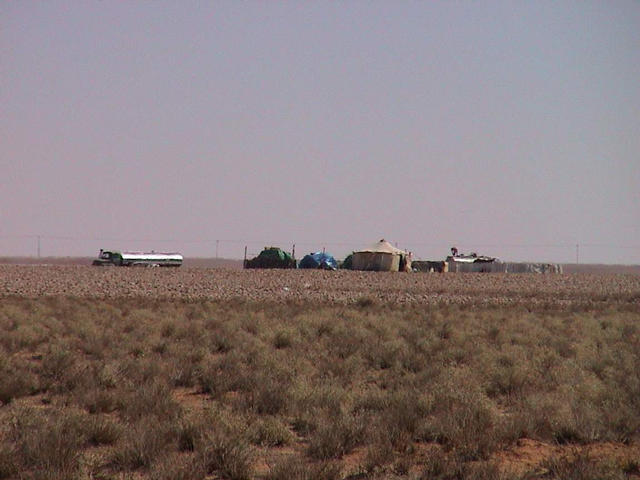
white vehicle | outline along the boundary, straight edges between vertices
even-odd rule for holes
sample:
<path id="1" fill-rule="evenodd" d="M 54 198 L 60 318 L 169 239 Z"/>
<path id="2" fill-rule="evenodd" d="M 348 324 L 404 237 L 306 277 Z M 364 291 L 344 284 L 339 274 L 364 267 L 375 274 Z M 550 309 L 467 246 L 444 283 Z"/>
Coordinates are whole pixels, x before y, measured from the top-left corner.
<path id="1" fill-rule="evenodd" d="M 105 250 L 101 249 L 98 258 L 93 261 L 92 265 L 97 266 L 108 266 L 112 265 L 119 266 L 150 266 L 154 267 L 158 266 L 167 267 L 180 267 L 183 261 L 183 256 L 178 253 L 162 253 L 153 251 L 149 252 L 125 252 Z"/>

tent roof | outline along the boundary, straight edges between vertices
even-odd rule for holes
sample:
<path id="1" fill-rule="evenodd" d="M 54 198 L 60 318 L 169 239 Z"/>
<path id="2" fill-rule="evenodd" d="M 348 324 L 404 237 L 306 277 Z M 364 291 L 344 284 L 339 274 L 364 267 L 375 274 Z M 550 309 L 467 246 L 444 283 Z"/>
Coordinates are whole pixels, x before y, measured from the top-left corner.
<path id="1" fill-rule="evenodd" d="M 363 249 L 359 250 L 353 253 L 364 252 L 381 253 L 400 254 L 404 255 L 404 254 L 408 253 L 402 250 L 395 247 L 384 239 L 383 239 Z"/>

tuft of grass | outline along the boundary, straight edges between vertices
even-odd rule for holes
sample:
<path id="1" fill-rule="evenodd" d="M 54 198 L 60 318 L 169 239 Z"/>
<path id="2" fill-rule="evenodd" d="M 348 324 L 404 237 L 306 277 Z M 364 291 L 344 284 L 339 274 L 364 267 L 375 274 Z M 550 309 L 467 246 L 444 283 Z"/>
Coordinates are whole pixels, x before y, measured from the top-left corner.
<path id="1" fill-rule="evenodd" d="M 338 480 L 342 478 L 341 472 L 342 470 L 340 463 L 333 461 L 325 461 L 308 464 L 298 457 L 289 457 L 272 466 L 265 480 Z"/>
<path id="2" fill-rule="evenodd" d="M 19 457 L 15 445 L 12 444 L 0 443 L 0 479 L 6 479 L 14 477 L 20 471 Z"/>
<path id="3" fill-rule="evenodd" d="M 86 423 L 85 430 L 89 443 L 96 446 L 101 445 L 112 445 L 116 443 L 122 435 L 123 431 L 122 426 L 109 417 L 97 415 L 89 417 Z"/>
<path id="4" fill-rule="evenodd" d="M 356 302 L 356 306 L 362 309 L 372 308 L 378 306 L 378 301 L 374 297 L 368 296 L 363 296 L 358 298 Z"/>
<path id="5" fill-rule="evenodd" d="M 171 444 L 175 443 L 175 436 L 172 431 L 166 424 L 160 423 L 152 417 L 147 417 L 134 424 L 130 430 L 127 430 L 123 436 L 122 441 L 117 444 L 111 455 L 111 465 L 118 470 L 135 470 L 141 468 L 149 468 L 166 450 L 174 448 Z"/>
<path id="6" fill-rule="evenodd" d="M 169 386 L 165 382 L 158 380 L 153 380 L 142 384 L 134 390 L 127 393 L 125 398 L 122 401 L 121 414 L 127 419 L 131 421 L 136 421 L 143 417 L 154 415 L 160 419 L 167 420 L 172 420 L 177 418 L 181 413 L 181 407 L 173 400 Z"/>
<path id="7" fill-rule="evenodd" d="M 337 417 L 331 417 L 323 419 L 316 430 L 311 434 L 307 451 L 308 455 L 312 458 L 319 460 L 326 460 L 340 458 L 346 454 L 350 453 L 355 447 L 364 444 L 366 429 L 366 424 L 363 417 L 343 414 Z"/>
<path id="8" fill-rule="evenodd" d="M 0 357 L 0 405 L 7 404 L 13 400 L 19 398 L 35 393 L 39 389 L 37 378 L 24 363 L 6 358 Z"/>
<path id="9" fill-rule="evenodd" d="M 495 416 L 479 389 L 470 382 L 470 378 L 453 371 L 451 377 L 441 390 L 437 392 L 434 401 L 434 414 L 428 423 L 431 436 L 450 450 L 454 450 L 457 456 L 466 461 L 485 459 L 496 449 L 499 443 L 497 424 Z"/>
<path id="10" fill-rule="evenodd" d="M 187 456 L 175 454 L 171 454 L 163 457 L 152 465 L 149 472 L 149 480 L 202 480 L 206 475 L 200 462 L 192 456 Z"/>
<path id="11" fill-rule="evenodd" d="M 14 411 L 11 426 L 10 437 L 14 443 L 15 465 L 19 465 L 20 470 L 32 471 L 38 478 L 73 478 L 79 470 L 81 450 L 86 441 L 85 428 L 83 424 L 83 417 L 75 413 L 62 410 L 39 411 L 33 408 L 21 407 Z"/>
<path id="12" fill-rule="evenodd" d="M 256 421 L 251 427 L 250 436 L 252 443 L 265 447 L 278 447 L 288 445 L 294 440 L 294 436 L 283 422 L 274 417 L 266 417 L 265 419 Z"/>
<path id="13" fill-rule="evenodd" d="M 369 474 L 373 474 L 392 462 L 395 456 L 394 454 L 393 447 L 390 442 L 382 440 L 372 444 L 367 448 L 364 461 L 364 469 Z"/>
<path id="14" fill-rule="evenodd" d="M 249 480 L 253 472 L 253 464 L 254 452 L 244 439 L 238 435 L 230 435 L 219 432 L 215 432 L 207 435 L 204 439 L 201 446 L 197 451 L 197 456 L 206 474 L 211 474 L 215 473 L 228 480 Z"/>
<path id="15" fill-rule="evenodd" d="M 599 462 L 589 456 L 588 452 L 575 450 L 571 455 L 554 456 L 542 462 L 542 467 L 548 470 L 546 477 L 553 480 L 615 480 L 624 478 L 619 469 L 612 465 Z"/>

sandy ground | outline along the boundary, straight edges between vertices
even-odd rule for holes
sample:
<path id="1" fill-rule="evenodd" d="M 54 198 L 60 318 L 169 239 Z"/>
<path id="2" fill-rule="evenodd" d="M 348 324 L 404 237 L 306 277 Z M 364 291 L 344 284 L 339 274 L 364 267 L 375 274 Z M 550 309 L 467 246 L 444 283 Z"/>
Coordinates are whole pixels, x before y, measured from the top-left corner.
<path id="1" fill-rule="evenodd" d="M 625 304 L 640 307 L 640 276 L 608 274 L 573 274 L 551 275 L 527 274 L 460 274 L 414 273 L 296 270 L 242 270 L 199 268 L 140 268 L 41 265 L 0 265 L 0 296 L 15 295 L 30 297 L 57 295 L 106 298 L 133 297 L 227 300 L 276 301 L 280 302 L 301 301 L 347 303 L 367 301 L 398 304 L 404 303 L 509 305 L 518 304 L 551 306 Z"/>

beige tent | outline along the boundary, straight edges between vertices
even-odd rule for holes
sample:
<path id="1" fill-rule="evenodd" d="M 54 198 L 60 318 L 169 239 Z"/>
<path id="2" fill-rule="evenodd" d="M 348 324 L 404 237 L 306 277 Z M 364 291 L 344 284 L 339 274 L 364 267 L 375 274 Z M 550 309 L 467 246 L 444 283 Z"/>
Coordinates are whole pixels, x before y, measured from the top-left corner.
<path id="1" fill-rule="evenodd" d="M 352 266 L 353 270 L 386 271 L 411 271 L 411 253 L 398 249 L 383 239 L 362 250 L 353 253 Z"/>

